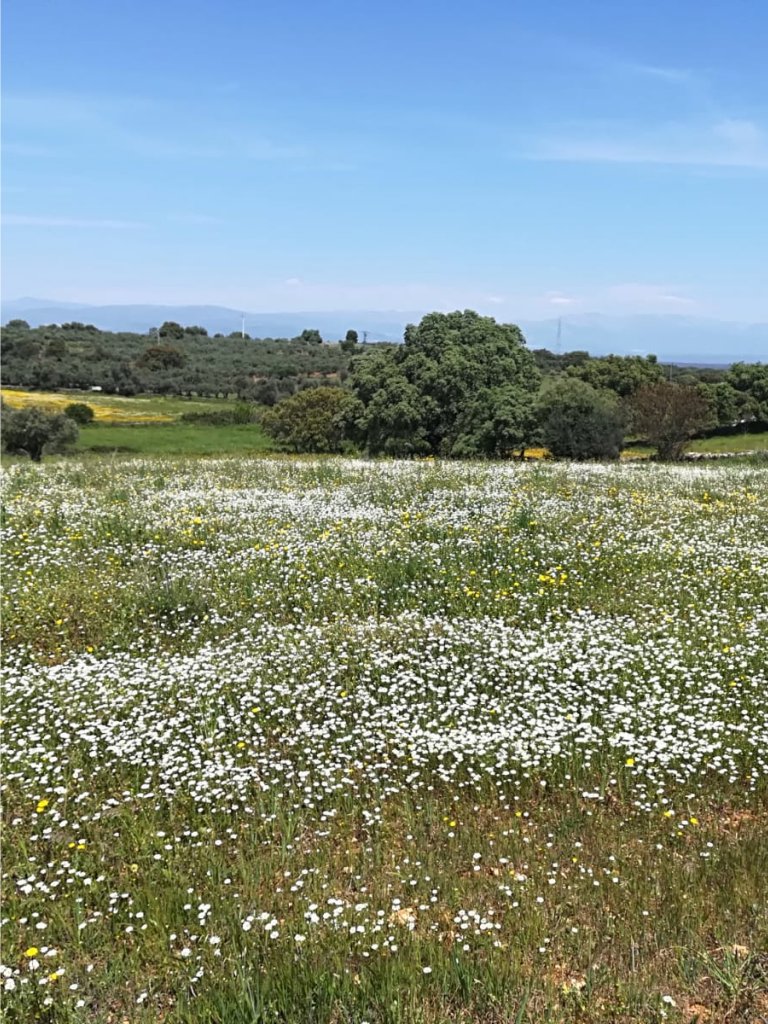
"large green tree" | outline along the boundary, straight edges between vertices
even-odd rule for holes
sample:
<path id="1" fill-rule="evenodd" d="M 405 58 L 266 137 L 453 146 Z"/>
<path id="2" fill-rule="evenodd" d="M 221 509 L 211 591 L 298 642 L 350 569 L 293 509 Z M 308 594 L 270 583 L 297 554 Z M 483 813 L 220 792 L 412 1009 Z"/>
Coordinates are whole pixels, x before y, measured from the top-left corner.
<path id="1" fill-rule="evenodd" d="M 406 328 L 403 344 L 360 357 L 352 363 L 351 386 L 357 399 L 351 428 L 372 453 L 384 452 L 395 455 L 428 454 L 456 457 L 502 455 L 525 444 L 531 427 L 531 411 L 540 376 L 519 328 L 467 310 L 447 314 L 433 313 Z"/>

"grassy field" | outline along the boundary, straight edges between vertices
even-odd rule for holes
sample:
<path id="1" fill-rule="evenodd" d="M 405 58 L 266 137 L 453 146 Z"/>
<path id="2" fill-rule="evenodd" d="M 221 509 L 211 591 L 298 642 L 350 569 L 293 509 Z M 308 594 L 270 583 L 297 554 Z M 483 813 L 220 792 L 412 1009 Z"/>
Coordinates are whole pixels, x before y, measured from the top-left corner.
<path id="1" fill-rule="evenodd" d="M 168 423 L 173 421 L 186 412 L 201 412 L 234 407 L 234 401 L 221 399 L 192 399 L 154 395 L 125 397 L 88 391 L 34 392 L 3 388 L 0 392 L 3 402 L 14 408 L 21 408 L 30 405 L 40 406 L 50 411 L 62 411 L 70 403 L 81 402 L 92 406 L 97 424 Z"/>
<path id="2" fill-rule="evenodd" d="M 95 424 L 81 428 L 77 446 L 80 451 L 100 453 L 118 452 L 140 454 L 203 455 L 245 454 L 266 451 L 271 444 L 258 424 L 236 425 L 217 425 L 178 423 L 134 425 Z"/>
<path id="3" fill-rule="evenodd" d="M 90 392 L 30 392 L 2 389 L 2 398 L 12 409 L 36 404 L 51 411 L 61 411 L 71 402 L 84 402 L 94 408 L 95 418 L 93 423 L 81 428 L 77 446 L 79 453 L 122 454 L 203 455 L 252 454 L 267 451 L 272 446 L 258 424 L 240 425 L 220 425 L 181 422 L 182 414 L 234 409 L 235 400 L 200 399 L 154 396 L 121 397 Z"/>
<path id="4" fill-rule="evenodd" d="M 751 466 L 497 465 L 232 458 L 204 461 L 138 457 L 130 460 L 71 459 L 38 466 L 16 463 L 4 474 L 5 579 L 3 709 L 3 1021 L 339 1024 L 757 1022 L 768 1015 L 768 916 L 766 905 L 768 794 L 768 476 Z"/>
<path id="5" fill-rule="evenodd" d="M 768 432 L 761 433 L 749 433 L 727 436 L 716 436 L 703 439 L 694 439 L 689 446 L 689 450 L 693 452 L 709 452 L 713 453 L 730 452 L 737 453 L 747 451 L 768 451 Z"/>

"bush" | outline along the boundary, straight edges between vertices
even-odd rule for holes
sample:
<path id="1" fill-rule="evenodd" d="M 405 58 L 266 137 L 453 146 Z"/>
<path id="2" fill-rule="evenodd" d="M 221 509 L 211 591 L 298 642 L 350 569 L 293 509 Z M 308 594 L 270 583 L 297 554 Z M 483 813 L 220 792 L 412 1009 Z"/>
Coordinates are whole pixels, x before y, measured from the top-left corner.
<path id="1" fill-rule="evenodd" d="M 92 407 L 85 403 L 75 402 L 67 405 L 64 410 L 64 415 L 75 421 L 78 425 L 82 426 L 90 424 L 94 419 L 94 411 Z"/>
<path id="2" fill-rule="evenodd" d="M 2 444 L 5 451 L 11 454 L 27 455 L 32 461 L 40 462 L 44 453 L 62 452 L 74 445 L 77 440 L 79 432 L 77 424 L 74 420 L 63 414 L 52 414 L 34 405 L 17 410 L 4 410 L 2 417 Z"/>
<path id="3" fill-rule="evenodd" d="M 624 434 L 624 420 L 617 398 L 613 392 L 598 389 L 579 379 L 563 377 L 555 380 L 543 388 L 539 398 L 539 425 L 541 440 L 554 456 L 578 460 L 618 458 L 622 447 Z"/>
<path id="4" fill-rule="evenodd" d="M 281 401 L 261 414 L 261 423 L 267 434 L 290 450 L 296 452 L 327 453 L 337 453 L 343 450 L 343 419 L 345 410 L 353 400 L 349 393 L 338 388 L 318 387 L 309 388 Z"/>
<path id="5" fill-rule="evenodd" d="M 180 418 L 184 422 L 218 426 L 231 425 L 241 425 L 255 422 L 257 417 L 254 407 L 250 404 L 245 402 L 241 402 L 231 409 L 216 409 L 208 411 L 191 411 L 182 414 Z"/>
<path id="6" fill-rule="evenodd" d="M 657 447 L 658 458 L 664 460 L 674 460 L 682 457 L 687 441 L 711 422 L 712 410 L 705 396 L 695 387 L 662 381 L 654 385 L 642 388 L 631 399 L 630 406 L 634 428 L 649 443 Z"/>

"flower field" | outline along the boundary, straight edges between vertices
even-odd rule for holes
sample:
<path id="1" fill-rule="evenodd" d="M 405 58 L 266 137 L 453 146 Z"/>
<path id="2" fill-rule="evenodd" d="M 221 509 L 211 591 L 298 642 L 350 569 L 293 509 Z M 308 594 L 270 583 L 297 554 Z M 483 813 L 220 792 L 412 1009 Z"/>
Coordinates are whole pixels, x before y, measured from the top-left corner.
<path id="1" fill-rule="evenodd" d="M 4 478 L 2 991 L 3 1021 L 380 1024 L 709 1021 L 754 1022 L 768 1018 L 768 475 L 757 466 L 710 466 L 409 463 L 273 459 L 77 461 L 11 466 Z"/>
<path id="2" fill-rule="evenodd" d="M 51 413 L 63 413 L 69 404 L 76 402 L 84 402 L 92 408 L 95 421 L 99 423 L 166 423 L 172 421 L 173 416 L 151 409 L 151 402 L 90 393 L 32 392 L 23 390 L 2 388 L 2 401 L 12 409 L 19 409 L 33 406 L 42 408 Z"/>

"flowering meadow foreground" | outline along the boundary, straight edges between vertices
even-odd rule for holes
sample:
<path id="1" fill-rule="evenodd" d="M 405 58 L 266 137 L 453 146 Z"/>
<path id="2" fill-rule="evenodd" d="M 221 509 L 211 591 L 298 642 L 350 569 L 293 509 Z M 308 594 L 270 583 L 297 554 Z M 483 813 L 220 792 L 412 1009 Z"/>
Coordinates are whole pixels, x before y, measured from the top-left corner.
<path id="1" fill-rule="evenodd" d="M 5 475 L 5 578 L 3 715 L 2 1012 L 4 1021 L 403 1024 L 450 1022 L 756 1022 L 768 1019 L 768 502 L 767 471 L 758 467 L 503 465 L 233 459 L 212 461 L 73 461 L 11 467 Z"/>

